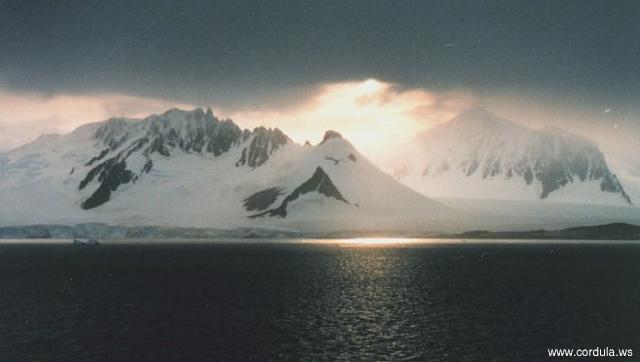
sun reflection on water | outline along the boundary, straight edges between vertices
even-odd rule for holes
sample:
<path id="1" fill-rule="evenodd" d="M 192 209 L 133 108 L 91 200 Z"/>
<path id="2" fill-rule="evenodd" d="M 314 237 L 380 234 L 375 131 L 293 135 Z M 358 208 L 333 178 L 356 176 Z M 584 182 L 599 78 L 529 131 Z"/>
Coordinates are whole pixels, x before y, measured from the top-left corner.
<path id="1" fill-rule="evenodd" d="M 422 244 L 434 242 L 434 240 L 426 239 L 396 238 L 372 237 L 366 238 L 335 239 L 310 239 L 304 240 L 305 243 L 316 244 L 324 244 L 337 245 L 345 247 L 365 247 L 388 246 L 397 246 L 417 244 Z"/>

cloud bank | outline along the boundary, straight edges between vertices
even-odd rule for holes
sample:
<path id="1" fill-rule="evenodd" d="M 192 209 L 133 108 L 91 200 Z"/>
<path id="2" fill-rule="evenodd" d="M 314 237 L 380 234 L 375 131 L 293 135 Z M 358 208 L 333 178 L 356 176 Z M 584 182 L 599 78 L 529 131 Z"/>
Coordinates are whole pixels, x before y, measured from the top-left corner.
<path id="1" fill-rule="evenodd" d="M 76 95 L 72 94 L 48 95 L 17 93 L 0 89 L 0 150 L 4 151 L 17 147 L 34 139 L 43 134 L 52 133 L 67 133 L 83 124 L 105 120 L 111 117 L 121 116 L 130 117 L 140 117 L 160 112 L 172 107 L 191 108 L 191 105 L 177 103 L 166 100 L 139 97 L 117 94 Z"/>

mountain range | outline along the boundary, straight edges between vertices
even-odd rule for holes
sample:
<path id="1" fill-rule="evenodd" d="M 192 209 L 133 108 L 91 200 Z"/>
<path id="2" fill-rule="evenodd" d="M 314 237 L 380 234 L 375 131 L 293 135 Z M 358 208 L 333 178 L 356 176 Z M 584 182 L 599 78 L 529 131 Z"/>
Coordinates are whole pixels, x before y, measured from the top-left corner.
<path id="1" fill-rule="evenodd" d="M 443 228 L 455 218 L 455 211 L 414 191 L 398 182 L 372 164 L 337 132 L 328 131 L 318 145 L 298 145 L 280 130 L 261 127 L 251 130 L 241 129 L 233 121 L 216 118 L 211 111 L 198 108 L 192 111 L 174 109 L 142 119 L 117 118 L 83 126 L 66 135 L 47 135 L 6 154 L 0 168 L 0 225 L 89 223 L 98 222 L 122 225 L 151 225 L 218 228 L 253 227 L 269 227 L 290 230 Z"/>
<path id="2" fill-rule="evenodd" d="M 28 144 L 0 155 L 0 227 L 17 227 L 31 225 L 87 225 L 75 230 L 97 230 L 95 225 L 116 225 L 126 227 L 158 227 L 170 230 L 197 228 L 213 230 L 261 230 L 260 235 L 274 235 L 264 230 L 292 233 L 320 233 L 338 231 L 457 232 L 469 230 L 519 230 L 550 225 L 562 227 L 619 221 L 638 222 L 640 216 L 631 199 L 595 144 L 587 139 L 558 130 L 532 130 L 498 118 L 484 110 L 471 110 L 419 136 L 410 153 L 398 158 L 393 177 L 375 166 L 338 132 L 328 131 L 317 145 L 294 143 L 282 130 L 260 127 L 250 130 L 241 128 L 231 120 L 217 118 L 209 108 L 188 111 L 174 109 L 142 119 L 115 118 L 82 126 L 66 135 L 45 135 Z"/>

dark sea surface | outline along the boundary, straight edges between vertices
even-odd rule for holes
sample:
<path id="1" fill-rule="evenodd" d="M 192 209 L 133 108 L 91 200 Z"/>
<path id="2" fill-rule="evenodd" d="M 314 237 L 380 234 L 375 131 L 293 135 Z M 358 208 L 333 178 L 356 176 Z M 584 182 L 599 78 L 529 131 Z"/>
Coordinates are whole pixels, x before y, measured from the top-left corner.
<path id="1" fill-rule="evenodd" d="M 400 245 L 265 243 L 156 243 L 106 244 L 96 247 L 62 244 L 0 243 L 0 361 L 122 361 L 335 360 L 522 361 L 547 359 L 547 348 L 631 348 L 640 357 L 640 244 L 599 242 L 584 244 L 548 242 L 417 243 Z"/>

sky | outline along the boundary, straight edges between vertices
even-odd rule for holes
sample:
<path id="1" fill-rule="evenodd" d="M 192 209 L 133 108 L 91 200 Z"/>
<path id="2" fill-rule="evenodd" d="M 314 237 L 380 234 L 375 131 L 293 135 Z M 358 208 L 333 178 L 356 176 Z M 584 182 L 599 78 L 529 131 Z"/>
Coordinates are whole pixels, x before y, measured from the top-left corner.
<path id="1" fill-rule="evenodd" d="M 603 148 L 622 158 L 640 147 L 635 140 L 640 138 L 640 2 L 634 1 L 287 1 L 164 1 L 0 1 L 0 150 L 13 148 L 46 132 L 67 132 L 81 124 L 118 116 L 138 117 L 175 107 L 211 106 L 218 115 L 232 118 L 243 127 L 264 125 L 280 127 L 296 141 L 318 141 L 327 128 L 341 132 L 366 154 L 374 158 L 398 142 L 408 142 L 416 133 L 444 121 L 468 107 L 480 105 L 517 122 L 538 126 L 551 123 L 595 138 Z"/>

